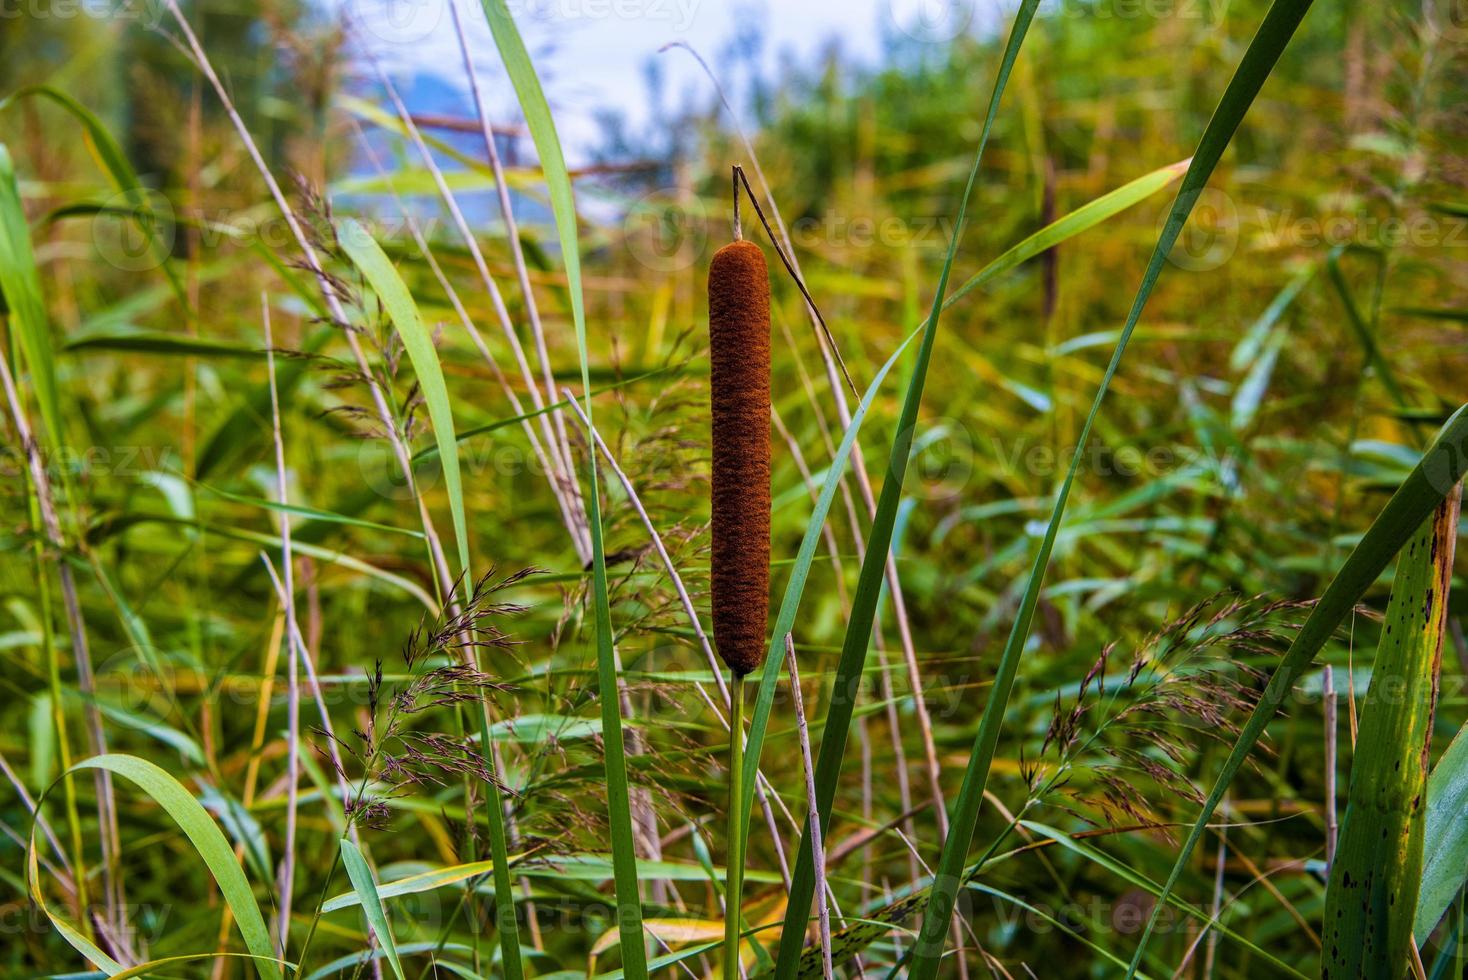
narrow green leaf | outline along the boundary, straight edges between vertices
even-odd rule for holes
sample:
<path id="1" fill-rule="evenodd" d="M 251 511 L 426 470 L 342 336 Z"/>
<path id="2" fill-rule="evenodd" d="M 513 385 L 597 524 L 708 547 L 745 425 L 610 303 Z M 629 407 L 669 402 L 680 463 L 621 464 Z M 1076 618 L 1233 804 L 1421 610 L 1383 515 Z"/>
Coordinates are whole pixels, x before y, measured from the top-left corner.
<path id="1" fill-rule="evenodd" d="M 379 523 L 307 506 L 286 504 L 266 499 L 236 494 L 198 482 L 199 488 L 209 493 L 238 504 L 269 510 L 321 523 L 338 524 L 406 536 L 420 540 L 425 537 L 424 532 Z"/>
<path id="2" fill-rule="evenodd" d="M 409 291 L 389 259 L 365 227 L 352 218 L 342 222 L 338 237 L 343 249 L 362 273 L 383 304 L 399 335 L 414 369 L 425 400 L 439 450 L 455 533 L 461 574 L 469 575 L 468 536 L 456 439 L 450 402 L 438 355 L 430 334 Z"/>
<path id="3" fill-rule="evenodd" d="M 1279 0 L 1271 8 L 1224 93 L 1202 137 L 1165 224 L 1077 442 L 1067 473 L 1059 488 L 1052 514 L 1029 574 L 1016 618 L 1001 658 L 969 760 L 958 799 L 953 806 L 950 835 L 945 842 L 914 955 L 912 975 L 916 980 L 931 980 L 936 974 L 1007 704 L 1068 498 L 1101 404 L 1158 276 L 1196 201 L 1245 114 L 1310 5 L 1310 0 Z"/>
<path id="4" fill-rule="evenodd" d="M 1447 322 L 1468 324 L 1468 309 L 1403 307 L 1393 308 L 1389 311 L 1402 316 Z"/>
<path id="5" fill-rule="evenodd" d="M 192 316 L 183 282 L 169 261 L 168 248 L 158 234 L 157 227 L 160 217 L 150 203 L 147 192 L 119 143 L 98 116 L 67 93 L 48 85 L 29 85 L 0 100 L 0 112 L 21 99 L 36 97 L 47 99 L 59 106 L 77 120 L 114 184 L 126 200 L 128 214 L 148 238 L 148 244 L 154 258 L 163 269 L 180 307 Z"/>
<path id="6" fill-rule="evenodd" d="M 493 860 L 487 860 L 437 868 L 377 886 L 377 896 L 382 900 L 434 890 L 481 876 L 493 872 Z M 330 912 L 360 904 L 361 896 L 355 892 L 336 896 L 324 903 L 322 907 L 322 912 Z M 517 864 L 525 858 L 524 853 L 510 857 L 511 866 Z"/>
<path id="7" fill-rule="evenodd" d="M 1172 893 L 1221 799 L 1276 712 L 1321 648 L 1412 534 L 1456 486 L 1468 468 L 1468 405 L 1462 407 L 1447 421 L 1416 466 L 1386 504 L 1341 567 L 1287 649 L 1253 712 L 1245 723 L 1174 863 L 1163 890 L 1164 899 Z M 1156 920 L 1155 912 L 1134 955 L 1133 966 L 1139 963 Z"/>
<path id="8" fill-rule="evenodd" d="M 103 770 L 128 779 L 146 792 L 186 835 L 208 868 L 237 924 L 249 953 L 257 959 L 257 969 L 266 980 L 282 980 L 280 962 L 247 878 L 236 859 L 230 843 L 202 805 L 175 778 L 151 762 L 129 755 L 105 754 L 74 764 L 66 774 L 87 770 Z M 72 947 L 109 976 L 122 974 L 124 968 L 46 906 L 40 883 L 35 836 L 36 826 L 33 820 L 28 851 L 28 880 L 32 899 Z M 60 783 L 60 779 L 43 794 L 42 800 Z"/>
<path id="9" fill-rule="evenodd" d="M 1351 770 L 1347 807 L 1325 897 L 1322 976 L 1396 979 L 1403 974 L 1408 957 L 1423 862 L 1424 795 L 1428 781 L 1427 762 L 1437 695 L 1458 516 L 1456 493 L 1445 499 L 1412 537 L 1401 554 L 1368 692 L 1360 707 L 1359 730 Z"/>
<path id="10" fill-rule="evenodd" d="M 72 337 L 64 343 L 62 349 L 68 352 L 94 350 L 153 354 L 165 356 L 191 356 L 207 358 L 262 359 L 266 356 L 265 351 L 197 337 L 153 331 L 131 330 L 125 331 L 109 330 L 80 334 Z"/>
<path id="11" fill-rule="evenodd" d="M 1414 926 L 1414 937 L 1419 946 L 1425 943 L 1468 880 L 1468 820 L 1463 819 L 1468 810 L 1468 724 L 1459 732 L 1434 768 L 1428 783 L 1423 869 Z"/>
<path id="12" fill-rule="evenodd" d="M 595 452 L 588 454 L 587 520 L 593 551 L 593 598 L 605 772 L 615 875 L 615 895 L 624 969 L 633 980 L 645 980 L 647 973 L 640 900 L 614 654 Z M 592 398 L 576 212 L 572 188 L 554 121 L 532 63 L 505 0 L 482 0 L 482 7 L 497 48 L 513 86 L 543 170 L 561 248 L 579 356 L 587 429 L 587 442 L 592 445 Z M 496 905 L 512 911 L 513 891 L 505 861 L 505 844 L 491 823 L 491 843 L 496 861 Z M 522 975 L 517 927 L 512 917 L 500 926 L 504 964 L 509 980 L 518 980 Z M 487 719 L 481 733 L 485 745 L 489 742 Z"/>
<path id="13" fill-rule="evenodd" d="M 1101 223 L 1111 217 L 1135 205 L 1175 181 L 1183 175 L 1190 161 L 1184 160 L 1159 168 L 1099 197 L 1046 226 L 1007 250 L 959 286 L 943 303 L 943 310 L 947 309 L 972 290 L 1051 248 Z"/>
<path id="14" fill-rule="evenodd" d="M 824 728 L 814 777 L 822 839 L 829 839 L 828 830 L 852 718 L 881 593 L 907 466 L 910 458 L 923 392 L 952 268 L 984 152 L 1007 83 L 1038 4 L 1038 0 L 1023 0 L 1006 44 L 940 276 L 907 387 L 853 601 Z M 815 885 L 808 817 L 792 879 L 790 897 L 778 949 L 775 976 L 785 980 L 795 975 Z M 783 644 L 783 635 L 777 634 L 774 640 Z"/>
<path id="15" fill-rule="evenodd" d="M 398 980 L 405 980 L 395 943 L 377 887 L 373 872 L 357 845 L 346 837 L 339 840 L 344 865 L 364 913 Z"/>
<path id="16" fill-rule="evenodd" d="M 17 176 L 8 149 L 0 143 L 0 286 L 13 328 L 26 361 L 39 406 L 46 438 L 54 446 L 62 446 L 62 427 L 52 341 L 30 234 L 19 193 Z"/>

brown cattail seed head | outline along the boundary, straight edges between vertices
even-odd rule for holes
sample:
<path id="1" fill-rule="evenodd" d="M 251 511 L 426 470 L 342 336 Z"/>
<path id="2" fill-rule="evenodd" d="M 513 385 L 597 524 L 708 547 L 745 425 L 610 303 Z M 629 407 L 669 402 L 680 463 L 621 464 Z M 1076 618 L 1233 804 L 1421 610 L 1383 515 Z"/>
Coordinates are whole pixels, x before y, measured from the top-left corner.
<path id="1" fill-rule="evenodd" d="M 755 671 L 766 654 L 770 548 L 770 336 L 769 281 L 764 257 L 758 245 L 741 239 L 721 248 L 710 263 L 709 284 L 712 432 L 711 585 L 714 637 L 719 654 L 737 676 Z"/>

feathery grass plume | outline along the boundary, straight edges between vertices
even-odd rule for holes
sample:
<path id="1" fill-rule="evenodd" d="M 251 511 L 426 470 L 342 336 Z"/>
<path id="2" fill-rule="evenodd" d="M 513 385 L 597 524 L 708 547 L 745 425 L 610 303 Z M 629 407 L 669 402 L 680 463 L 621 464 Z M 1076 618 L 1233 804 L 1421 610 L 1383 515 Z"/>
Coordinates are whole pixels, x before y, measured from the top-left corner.
<path id="1" fill-rule="evenodd" d="M 761 249 L 751 241 L 737 240 L 720 249 L 710 263 L 709 282 L 712 437 L 711 590 L 716 651 L 739 679 L 759 667 L 766 651 L 770 547 L 770 299 L 767 267 Z"/>

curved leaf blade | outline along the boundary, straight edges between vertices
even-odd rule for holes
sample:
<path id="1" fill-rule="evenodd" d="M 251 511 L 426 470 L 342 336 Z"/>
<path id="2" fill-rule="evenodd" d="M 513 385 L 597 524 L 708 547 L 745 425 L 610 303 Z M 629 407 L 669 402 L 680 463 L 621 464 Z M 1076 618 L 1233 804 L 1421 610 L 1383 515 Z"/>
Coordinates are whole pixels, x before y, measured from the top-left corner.
<path id="1" fill-rule="evenodd" d="M 1423 862 L 1424 796 L 1428 781 L 1427 761 L 1437 697 L 1458 516 L 1457 494 L 1451 494 L 1411 538 L 1400 557 L 1368 691 L 1362 703 L 1344 821 L 1325 896 L 1322 975 L 1392 979 L 1401 974 L 1408 957 Z"/>
<path id="2" fill-rule="evenodd" d="M 198 800 L 172 776 L 151 762 L 130 755 L 106 754 L 75 763 L 51 788 L 68 775 L 87 769 L 108 771 L 135 783 L 155 801 L 188 838 L 208 868 L 236 922 L 250 955 L 256 958 L 258 971 L 268 980 L 282 980 L 280 961 L 249 883 L 225 835 Z M 123 974 L 124 968 L 46 906 L 40 884 L 35 834 L 36 826 L 33 820 L 28 851 L 28 882 L 33 900 L 70 945 L 109 976 Z"/>
<path id="3" fill-rule="evenodd" d="M 1338 626 L 1420 525 L 1456 486 L 1468 469 L 1468 405 L 1462 406 L 1450 417 L 1430 446 L 1351 552 L 1287 649 L 1259 701 L 1244 725 L 1175 861 L 1162 893 L 1163 901 L 1171 894 L 1221 799 L 1284 700 Z M 1140 961 L 1155 921 L 1155 913 L 1133 957 L 1133 971 Z"/>
<path id="4" fill-rule="evenodd" d="M 984 153 L 1009 78 L 1038 5 L 1038 0 L 1024 0 L 1017 13 L 1003 54 L 945 258 L 905 394 L 865 552 L 838 665 L 814 777 L 822 839 L 829 839 L 828 829 L 856 700 L 884 581 L 905 476 L 918 423 L 918 415 L 951 272 Z M 790 901 L 780 939 L 775 972 L 776 980 L 788 980 L 795 975 L 815 886 L 809 815 L 792 877 Z M 783 635 L 777 634 L 774 640 L 783 644 Z"/>
<path id="5" fill-rule="evenodd" d="M 1468 821 L 1462 818 L 1468 811 L 1468 726 L 1464 726 L 1437 763 L 1428 782 L 1423 871 L 1419 889 L 1413 936 L 1420 947 L 1426 942 L 1468 879 Z"/>
<path id="6" fill-rule="evenodd" d="M 1160 168 L 1133 180 L 1091 201 L 1048 225 L 1014 245 L 960 285 L 943 303 L 944 310 L 955 304 L 970 291 L 1069 239 L 1132 207 L 1175 181 L 1185 173 L 1191 160 L 1183 160 Z"/>
<path id="7" fill-rule="evenodd" d="M 398 980 L 405 980 L 395 943 L 377 887 L 375 877 L 359 847 L 349 839 L 343 837 L 339 842 L 342 858 L 359 903 Z"/>
<path id="8" fill-rule="evenodd" d="M 426 403 L 439 452 L 457 545 L 461 574 L 469 575 L 468 537 L 459 460 L 450 401 L 437 350 L 415 302 L 394 266 L 367 229 L 354 219 L 345 219 L 340 226 L 339 239 L 344 250 L 366 279 L 383 304 L 401 339 L 415 372 Z"/>

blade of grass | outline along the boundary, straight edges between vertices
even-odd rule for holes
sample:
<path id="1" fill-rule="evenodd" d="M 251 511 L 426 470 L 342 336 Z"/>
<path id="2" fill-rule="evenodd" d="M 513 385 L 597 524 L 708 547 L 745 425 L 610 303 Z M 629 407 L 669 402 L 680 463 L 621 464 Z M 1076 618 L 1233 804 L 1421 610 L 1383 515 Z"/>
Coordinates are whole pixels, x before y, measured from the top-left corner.
<path id="1" fill-rule="evenodd" d="M 385 899 L 422 893 L 477 878 L 493 871 L 493 860 L 485 860 L 434 869 L 392 881 L 385 885 L 379 885 L 377 891 L 379 898 Z M 357 892 L 335 896 L 323 904 L 322 912 L 330 912 L 360 904 L 361 898 Z M 517 854 L 510 857 L 511 864 L 519 864 L 528 854 Z"/>
<path id="2" fill-rule="evenodd" d="M 1414 929 L 1414 937 L 1419 946 L 1424 945 L 1468 880 L 1468 821 L 1462 818 L 1468 810 L 1468 726 L 1464 726 L 1437 763 L 1428 782 L 1423 874 L 1420 882 Z"/>
<path id="3" fill-rule="evenodd" d="M 125 331 L 106 330 L 75 335 L 63 342 L 62 351 L 69 352 L 95 350 L 207 358 L 263 359 L 266 352 L 219 341 L 155 331 L 129 330 Z"/>
<path id="4" fill-rule="evenodd" d="M 585 498 L 592 548 L 594 621 L 608 806 L 615 880 L 615 896 L 624 973 L 635 980 L 648 976 L 639 890 L 612 630 L 595 449 L 588 459 L 588 488 Z M 496 45 L 512 83 L 544 173 L 562 253 L 581 369 L 588 444 L 593 444 L 593 409 L 576 213 L 572 188 L 554 121 L 532 63 L 505 0 L 482 0 L 482 7 Z M 509 900 L 508 892 L 499 901 Z"/>
<path id="5" fill-rule="evenodd" d="M 1325 895 L 1322 975 L 1390 979 L 1400 976 L 1413 941 L 1412 930 L 1422 873 L 1427 762 L 1437 698 L 1458 515 L 1458 494 L 1450 494 L 1410 540 L 1399 559 L 1383 631 L 1361 713 L 1344 820 Z"/>
<path id="6" fill-rule="evenodd" d="M 1157 169 L 1095 199 L 1046 226 L 1011 247 L 972 276 L 950 294 L 942 305 L 946 311 L 972 290 L 1070 238 L 1095 226 L 1131 207 L 1174 182 L 1185 173 L 1190 161 L 1184 160 Z"/>
<path id="7" fill-rule="evenodd" d="M 953 831 L 946 840 L 924 916 L 912 971 L 913 980 L 931 980 L 936 974 L 962 873 L 976 826 L 980 806 L 1021 655 L 1026 644 L 1043 581 L 1072 487 L 1104 397 L 1162 268 L 1195 203 L 1250 105 L 1309 7 L 1311 0 L 1279 0 L 1271 7 L 1225 91 L 1199 143 L 1151 257 L 1114 352 L 1104 374 L 1082 429 L 1035 559 L 980 722 L 952 820 Z"/>
<path id="8" fill-rule="evenodd" d="M 1383 386 L 1400 409 L 1409 409 L 1410 405 L 1390 366 L 1382 354 L 1373 329 L 1360 312 L 1340 264 L 1340 259 L 1345 250 L 1343 246 L 1337 245 L 1328 252 L 1326 262 L 1328 277 L 1342 304 L 1353 332 L 1365 355 L 1368 367 L 1374 368 Z"/>
<path id="9" fill-rule="evenodd" d="M 817 816 L 823 838 L 827 833 L 836 789 L 886 568 L 904 479 L 917 426 L 917 418 L 947 287 L 985 148 L 1010 74 L 1038 5 L 1038 0 L 1024 0 L 1018 11 L 1000 65 L 930 311 L 923 329 L 922 340 L 910 375 L 862 565 L 840 657 L 816 767 Z M 792 880 L 790 903 L 781 933 L 775 976 L 787 980 L 796 971 L 814 889 L 812 836 L 808 819 Z M 777 625 L 776 638 L 783 643 L 783 635 Z M 771 659 L 779 659 L 772 645 Z"/>
<path id="10" fill-rule="evenodd" d="M 457 446 L 449 397 L 437 351 L 416 304 L 396 269 L 365 226 L 350 218 L 341 223 L 338 237 L 344 251 L 362 273 L 386 309 L 404 345 L 426 403 L 439 453 L 457 544 L 461 576 L 469 573 L 468 535 Z"/>
<path id="11" fill-rule="evenodd" d="M 398 980 L 405 980 L 395 943 L 377 887 L 373 872 L 358 846 L 350 840 L 344 838 L 339 840 L 343 863 L 362 909 Z"/>
<path id="12" fill-rule="evenodd" d="M 30 380 L 35 392 L 46 437 L 56 447 L 61 447 L 63 432 L 55 369 L 55 360 L 33 247 L 19 192 L 17 176 L 11 156 L 4 144 L 0 144 L 0 286 L 19 347 L 30 370 Z"/>
<path id="13" fill-rule="evenodd" d="M 1163 901 L 1171 894 L 1222 797 L 1281 704 L 1327 640 L 1416 529 L 1459 482 L 1468 468 L 1468 404 L 1454 413 L 1346 559 L 1283 656 L 1258 703 L 1243 727 L 1176 859 L 1163 890 Z M 1143 934 L 1133 958 L 1133 968 L 1140 962 L 1156 920 L 1155 912 Z"/>
<path id="14" fill-rule="evenodd" d="M 186 835 L 205 864 L 236 921 L 249 953 L 257 959 L 257 969 L 266 980 L 282 980 L 282 971 L 263 918 L 248 881 L 225 835 L 201 804 L 175 778 L 149 761 L 123 754 L 107 754 L 84 760 L 71 767 L 70 773 L 87 769 L 104 770 L 132 781 L 151 797 Z M 68 943 L 93 964 L 111 976 L 121 973 L 124 968 L 47 907 L 38 874 L 34 822 L 28 850 L 28 883 L 33 901 Z M 41 801 L 55 788 L 54 782 Z"/>
<path id="15" fill-rule="evenodd" d="M 153 257 L 163 269 L 181 309 L 192 318 L 192 313 L 184 286 L 157 231 L 156 224 L 158 218 L 150 204 L 144 187 L 121 146 L 98 116 L 68 94 L 50 85 L 27 85 L 0 100 L 0 113 L 18 100 L 38 97 L 52 101 L 76 119 L 86 134 L 89 143 L 120 193 L 126 198 L 133 221 L 146 234 Z"/>

